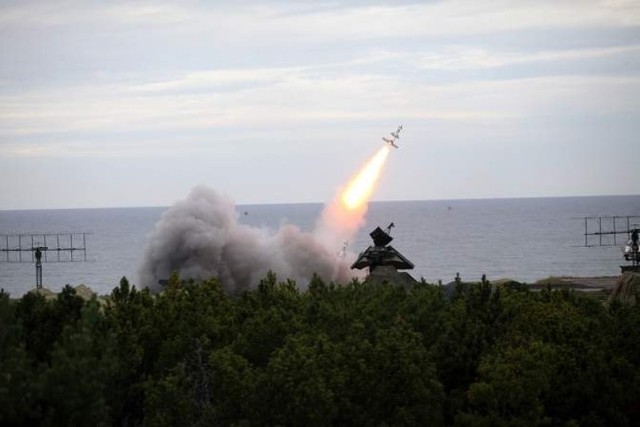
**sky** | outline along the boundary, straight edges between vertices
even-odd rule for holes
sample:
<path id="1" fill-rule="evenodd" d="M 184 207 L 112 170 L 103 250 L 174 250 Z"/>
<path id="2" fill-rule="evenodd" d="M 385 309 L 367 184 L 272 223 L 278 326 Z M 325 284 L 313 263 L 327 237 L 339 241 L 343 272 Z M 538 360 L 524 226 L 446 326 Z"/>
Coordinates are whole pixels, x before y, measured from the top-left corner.
<path id="1" fill-rule="evenodd" d="M 381 138 L 401 124 L 405 125 L 398 149 L 392 151 L 373 200 L 409 200 L 638 194 L 640 175 L 640 3 L 636 0 L 565 0 L 316 1 L 12 1 L 0 0 L 0 209 L 32 209 L 134 206 L 167 206 L 185 197 L 196 184 L 222 191 L 240 204 L 326 202 L 383 143 Z"/>

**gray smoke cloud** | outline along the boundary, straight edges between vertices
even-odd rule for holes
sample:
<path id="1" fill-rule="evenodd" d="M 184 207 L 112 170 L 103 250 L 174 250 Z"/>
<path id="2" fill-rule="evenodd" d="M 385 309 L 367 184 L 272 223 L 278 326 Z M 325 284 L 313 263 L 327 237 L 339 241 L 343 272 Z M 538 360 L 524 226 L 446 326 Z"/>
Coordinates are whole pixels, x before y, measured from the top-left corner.
<path id="1" fill-rule="evenodd" d="M 200 186 L 193 189 L 185 200 L 178 202 L 164 213 L 149 238 L 140 270 L 141 284 L 157 291 L 163 287 L 157 283 L 161 279 L 167 279 L 172 271 L 178 271 L 182 279 L 202 280 L 217 276 L 228 291 L 237 292 L 257 285 L 270 269 L 281 279 L 289 278 L 296 280 L 303 288 L 315 272 L 324 279 L 342 282 L 350 280 L 356 274 L 348 268 L 354 257 L 352 253 L 345 257 L 338 256 L 339 247 L 328 247 L 344 235 L 331 236 L 330 227 L 324 226 L 314 233 L 305 232 L 293 225 L 284 225 L 273 232 L 239 223 L 234 202 L 226 196 L 206 187 Z"/>

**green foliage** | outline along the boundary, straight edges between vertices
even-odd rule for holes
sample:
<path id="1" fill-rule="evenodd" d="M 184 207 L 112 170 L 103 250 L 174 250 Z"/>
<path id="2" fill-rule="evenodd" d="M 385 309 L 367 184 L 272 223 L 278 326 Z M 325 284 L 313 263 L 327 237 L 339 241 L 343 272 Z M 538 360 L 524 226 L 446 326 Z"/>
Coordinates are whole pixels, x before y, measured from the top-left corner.
<path id="1" fill-rule="evenodd" d="M 210 424 L 225 425 L 246 423 L 250 416 L 256 418 L 256 407 L 253 402 L 257 400 L 256 387 L 258 372 L 246 359 L 236 353 L 229 346 L 212 351 L 208 360 L 208 383 L 213 387 L 210 391 L 210 407 L 206 409 L 205 425 Z"/>
<path id="2" fill-rule="evenodd" d="M 271 272 L 253 289 L 230 297 L 215 278 L 201 282 L 184 281 L 174 272 L 164 291 L 156 295 L 131 285 L 124 277 L 105 305 L 81 300 L 69 286 L 51 302 L 36 294 L 27 294 L 15 302 L 0 291 L 0 425 L 119 425 L 123 426 L 294 425 L 451 425 L 474 426 L 589 425 L 634 426 L 640 418 L 640 308 L 614 303 L 608 308 L 590 297 L 573 292 L 546 290 L 532 293 L 522 284 L 458 283 L 452 300 L 446 297 L 442 287 L 419 283 L 410 288 L 387 283 L 379 285 L 355 281 L 343 285 L 325 282 L 316 275 L 303 292 L 292 280 L 281 281 Z"/>
<path id="3" fill-rule="evenodd" d="M 92 426 L 109 425 L 109 406 L 107 400 L 106 390 L 109 378 L 117 369 L 113 339 L 103 333 L 101 323 L 105 321 L 99 310 L 97 302 L 92 301 L 83 308 L 80 321 L 75 326 L 66 326 L 60 339 L 55 345 L 51 353 L 51 363 L 42 375 L 42 393 L 43 425 Z"/>
<path id="4" fill-rule="evenodd" d="M 503 291 L 495 288 L 488 282 L 477 284 L 466 284 L 458 283 L 455 297 L 445 309 L 442 330 L 433 348 L 439 377 L 448 396 L 445 406 L 445 419 L 446 423 L 452 423 L 455 415 L 464 409 L 467 402 L 466 393 L 472 381 L 476 378 L 479 365 L 482 357 L 495 343 L 498 338 L 503 334 L 508 318 L 503 305 L 502 295 Z"/>
<path id="5" fill-rule="evenodd" d="M 467 395 L 471 410 L 476 415 L 472 417 L 467 414 L 460 414 L 457 419 L 458 424 L 465 425 L 472 419 L 472 424 L 501 425 L 521 426 L 540 425 L 546 423 L 543 400 L 544 394 L 549 392 L 553 378 L 556 374 L 554 361 L 558 357 L 554 346 L 538 341 L 523 341 L 519 345 L 507 346 L 497 345 L 483 359 L 478 369 L 479 379 L 470 386 Z"/>

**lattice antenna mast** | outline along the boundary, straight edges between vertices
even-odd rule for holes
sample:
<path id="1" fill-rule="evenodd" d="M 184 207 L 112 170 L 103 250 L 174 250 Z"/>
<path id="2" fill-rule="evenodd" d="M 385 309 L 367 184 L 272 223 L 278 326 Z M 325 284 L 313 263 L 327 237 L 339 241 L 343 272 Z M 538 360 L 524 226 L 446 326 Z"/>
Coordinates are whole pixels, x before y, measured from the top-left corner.
<path id="1" fill-rule="evenodd" d="M 597 246 L 618 246 L 618 241 L 617 236 L 621 234 L 626 234 L 626 245 L 624 248 L 624 259 L 631 262 L 631 267 L 621 267 L 623 271 L 630 270 L 637 271 L 640 267 L 640 252 L 638 239 L 638 235 L 640 231 L 640 216 L 599 216 L 595 217 L 585 217 L 581 218 L 584 222 L 584 247 Z"/>
<path id="2" fill-rule="evenodd" d="M 29 263 L 35 263 L 36 281 L 36 289 L 42 288 L 42 262 L 54 263 L 61 262 L 87 262 L 87 236 L 93 234 L 89 232 L 74 232 L 72 233 L 26 233 L 0 234 L 0 253 L 2 253 L 1 262 Z M 32 256 L 23 256 L 24 253 L 30 253 Z"/>

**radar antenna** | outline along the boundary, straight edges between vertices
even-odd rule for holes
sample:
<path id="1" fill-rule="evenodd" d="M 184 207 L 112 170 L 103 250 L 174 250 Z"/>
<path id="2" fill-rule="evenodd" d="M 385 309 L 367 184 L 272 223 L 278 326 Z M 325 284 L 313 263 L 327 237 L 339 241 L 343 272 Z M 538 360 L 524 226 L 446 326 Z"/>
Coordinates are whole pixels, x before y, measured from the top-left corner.
<path id="1" fill-rule="evenodd" d="M 621 266 L 622 272 L 629 271 L 640 271 L 640 252 L 639 248 L 638 235 L 640 231 L 640 216 L 595 216 L 579 218 L 584 221 L 584 247 L 601 246 L 618 246 L 618 240 L 617 236 L 626 234 L 626 243 L 623 250 L 625 260 L 631 262 L 631 265 Z"/>
<path id="2" fill-rule="evenodd" d="M 42 263 L 75 262 L 87 262 L 87 236 L 93 234 L 88 232 L 57 233 L 28 233 L 0 234 L 0 262 L 17 263 L 35 263 L 36 281 L 36 289 L 42 288 Z M 30 256 L 22 256 L 26 253 L 30 253 Z"/>

